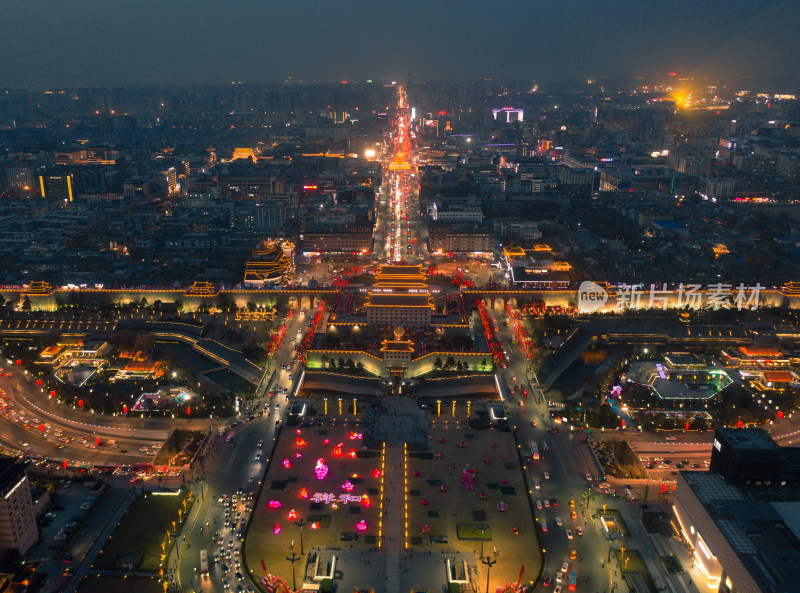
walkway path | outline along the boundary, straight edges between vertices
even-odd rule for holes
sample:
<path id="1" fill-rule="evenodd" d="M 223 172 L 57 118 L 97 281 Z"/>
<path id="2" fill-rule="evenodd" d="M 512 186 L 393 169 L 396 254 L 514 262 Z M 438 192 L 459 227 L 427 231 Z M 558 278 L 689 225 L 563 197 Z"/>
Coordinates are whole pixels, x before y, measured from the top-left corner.
<path id="1" fill-rule="evenodd" d="M 405 507 L 404 468 L 404 443 L 396 443 L 386 444 L 384 496 L 383 542 L 385 565 L 386 586 L 385 591 L 399 591 L 400 570 L 405 553 L 405 524 L 404 511 Z"/>

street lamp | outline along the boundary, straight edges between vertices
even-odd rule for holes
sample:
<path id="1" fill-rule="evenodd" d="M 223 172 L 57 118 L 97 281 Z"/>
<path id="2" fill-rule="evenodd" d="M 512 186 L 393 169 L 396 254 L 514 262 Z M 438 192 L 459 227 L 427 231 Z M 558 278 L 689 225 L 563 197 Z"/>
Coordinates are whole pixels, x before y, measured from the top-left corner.
<path id="1" fill-rule="evenodd" d="M 292 552 L 292 556 L 287 556 L 286 559 L 291 563 L 292 567 L 293 585 L 292 589 L 296 591 L 296 579 L 295 564 L 301 557 Z"/>
<path id="2" fill-rule="evenodd" d="M 489 591 L 490 574 L 490 570 L 493 565 L 497 563 L 497 559 L 491 560 L 488 554 L 485 558 L 481 556 L 481 562 L 487 566 L 487 580 L 486 593 L 490 592 Z"/>
<path id="3" fill-rule="evenodd" d="M 300 546 L 301 548 L 300 555 L 304 555 L 303 534 L 303 526 L 307 524 L 307 521 L 306 521 L 302 518 L 294 522 L 299 527 L 300 533 Z"/>

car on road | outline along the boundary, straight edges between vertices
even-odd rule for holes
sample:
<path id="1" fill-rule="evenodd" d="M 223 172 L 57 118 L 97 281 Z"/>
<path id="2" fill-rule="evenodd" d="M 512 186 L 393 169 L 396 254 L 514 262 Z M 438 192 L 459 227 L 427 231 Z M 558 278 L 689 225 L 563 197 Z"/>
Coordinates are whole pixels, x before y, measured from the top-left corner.
<path id="1" fill-rule="evenodd" d="M 540 483 L 537 479 L 534 484 L 536 489 L 540 489 Z"/>
<path id="2" fill-rule="evenodd" d="M 223 578 L 222 581 L 222 585 L 224 589 L 228 589 L 230 587 L 229 583 L 227 579 Z"/>
<path id="3" fill-rule="evenodd" d="M 536 501 L 537 509 L 542 509 L 542 502 L 541 500 L 538 500 Z"/>
<path id="4" fill-rule="evenodd" d="M 562 589 L 561 585 L 557 585 L 554 589 L 553 593 L 562 593 Z"/>
<path id="5" fill-rule="evenodd" d="M 564 573 L 568 572 L 569 567 L 569 563 L 567 562 L 563 562 L 561 568 L 561 572 Z"/>
<path id="6" fill-rule="evenodd" d="M 543 586 L 547 587 L 550 585 L 551 581 L 551 577 L 548 575 L 544 577 L 542 582 Z"/>
<path id="7" fill-rule="evenodd" d="M 576 530 L 577 535 L 579 536 L 583 536 L 583 531 L 581 527 L 577 527 Z"/>
<path id="8" fill-rule="evenodd" d="M 244 578 L 243 577 L 242 573 L 237 571 L 235 574 L 235 578 L 240 581 Z"/>
<path id="9" fill-rule="evenodd" d="M 549 479 L 550 477 L 548 472 L 544 472 L 544 479 Z"/>
<path id="10" fill-rule="evenodd" d="M 545 521 L 541 523 L 542 531 L 545 533 L 549 532 L 548 531 L 548 527 Z"/>
<path id="11" fill-rule="evenodd" d="M 675 437 L 669 436 L 664 438 L 666 439 L 664 440 L 673 441 L 677 441 L 677 438 Z"/>
<path id="12" fill-rule="evenodd" d="M 566 530 L 566 534 L 568 539 L 572 540 L 573 539 L 573 535 L 571 530 L 567 529 L 569 530 Z"/>
<path id="13" fill-rule="evenodd" d="M 545 508 L 549 508 L 550 507 L 550 503 L 548 499 L 546 499 L 545 498 L 544 503 Z"/>
<path id="14" fill-rule="evenodd" d="M 555 520 L 556 524 L 560 527 L 562 526 L 562 521 L 560 517 L 556 517 Z"/>
<path id="15" fill-rule="evenodd" d="M 556 498 L 552 498 L 551 497 L 550 502 L 553 507 L 557 507 L 558 505 L 557 499 Z"/>
<path id="16" fill-rule="evenodd" d="M 592 476 L 590 474 L 586 473 L 585 476 L 586 480 L 590 482 L 591 482 L 592 478 Z"/>
<path id="17" fill-rule="evenodd" d="M 563 579 L 563 574 L 562 572 L 558 572 L 556 575 L 556 583 L 562 583 Z"/>

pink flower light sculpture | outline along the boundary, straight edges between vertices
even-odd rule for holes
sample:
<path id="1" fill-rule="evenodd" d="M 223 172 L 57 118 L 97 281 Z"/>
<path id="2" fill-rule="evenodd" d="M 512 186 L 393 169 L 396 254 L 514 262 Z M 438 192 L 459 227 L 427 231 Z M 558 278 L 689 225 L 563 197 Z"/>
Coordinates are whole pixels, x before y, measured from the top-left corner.
<path id="1" fill-rule="evenodd" d="M 328 472 L 328 467 L 325 465 L 323 457 L 317 460 L 315 468 L 315 473 L 318 480 L 323 480 L 327 476 Z"/>

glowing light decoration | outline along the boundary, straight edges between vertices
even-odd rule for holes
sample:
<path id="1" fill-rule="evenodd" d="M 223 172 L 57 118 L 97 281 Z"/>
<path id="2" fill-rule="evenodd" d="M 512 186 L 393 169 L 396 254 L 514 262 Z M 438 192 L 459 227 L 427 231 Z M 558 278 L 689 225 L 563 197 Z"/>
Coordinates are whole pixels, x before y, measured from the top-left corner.
<path id="1" fill-rule="evenodd" d="M 372 476 L 375 478 L 380 478 L 382 474 L 381 470 L 377 469 L 375 469 L 374 471 L 373 469 Z"/>
<path id="2" fill-rule="evenodd" d="M 297 437 L 296 439 L 296 443 L 297 445 L 302 447 L 307 445 L 306 441 L 301 437 Z"/>
<path id="3" fill-rule="evenodd" d="M 354 489 L 354 485 L 348 480 L 346 480 L 342 487 L 345 491 L 350 492 Z"/>
<path id="4" fill-rule="evenodd" d="M 273 533 L 276 535 L 280 533 L 281 532 L 281 528 L 279 523 L 275 523 L 274 527 L 273 528 Z"/>
<path id="5" fill-rule="evenodd" d="M 348 453 L 348 457 L 352 459 L 355 459 L 357 456 L 355 449 L 351 449 Z"/>
<path id="6" fill-rule="evenodd" d="M 366 508 L 369 509 L 371 505 L 371 501 L 368 496 L 365 493 L 361 498 L 362 505 Z"/>
<path id="7" fill-rule="evenodd" d="M 317 522 L 313 522 L 309 525 L 310 529 L 311 529 L 315 530 L 319 528 L 319 523 Z"/>
<path id="8" fill-rule="evenodd" d="M 339 457 L 343 455 L 343 451 L 342 447 L 343 443 L 339 443 L 338 445 L 334 447 L 333 454 L 335 457 Z"/>
<path id="9" fill-rule="evenodd" d="M 356 526 L 357 530 L 362 532 L 367 530 L 367 526 L 366 521 L 362 519 Z"/>
<path id="10" fill-rule="evenodd" d="M 285 458 L 282 463 L 285 469 L 286 467 L 287 469 L 292 467 L 291 460 L 290 462 L 289 458 Z"/>
<path id="11" fill-rule="evenodd" d="M 288 514 L 288 516 L 289 520 L 294 521 L 297 519 L 297 512 L 293 509 L 292 508 Z"/>
<path id="12" fill-rule="evenodd" d="M 270 500 L 268 504 L 268 508 L 272 509 L 276 509 L 281 507 L 282 505 L 281 501 L 275 500 Z"/>
<path id="13" fill-rule="evenodd" d="M 328 440 L 327 438 L 323 440 L 323 444 L 325 445 L 329 444 L 329 438 Z"/>
<path id="14" fill-rule="evenodd" d="M 302 489 L 301 487 L 300 496 L 301 498 L 306 499 L 308 498 L 308 493 L 305 487 L 303 487 Z"/>
<path id="15" fill-rule="evenodd" d="M 354 440 L 363 438 L 363 435 L 360 433 L 353 432 L 351 431 L 348 438 L 351 440 Z"/>
<path id="16" fill-rule="evenodd" d="M 302 456 L 302 454 L 298 453 L 296 453 L 295 456 L 297 458 L 301 458 Z"/>
<path id="17" fill-rule="evenodd" d="M 323 480 L 327 476 L 329 471 L 327 466 L 324 462 L 324 457 L 317 460 L 315 468 L 315 473 L 318 480 Z"/>

